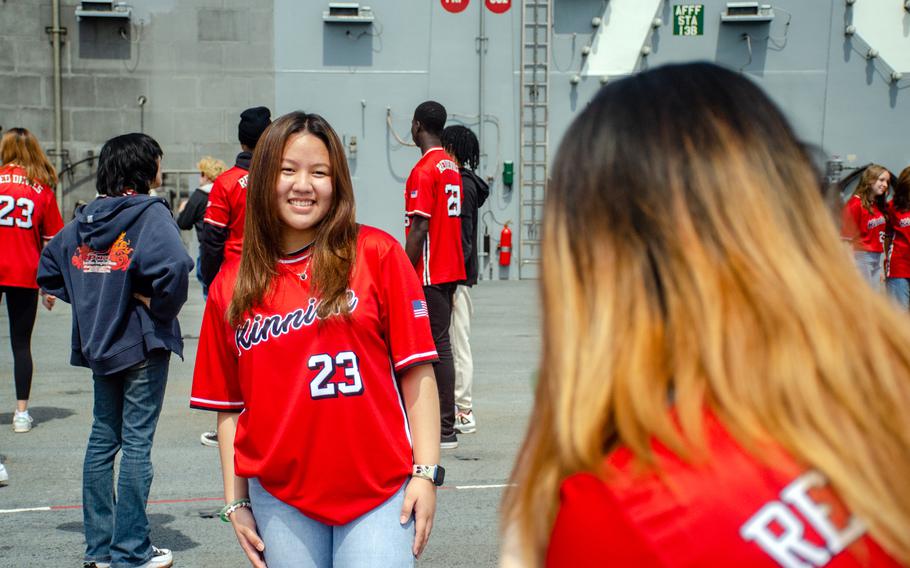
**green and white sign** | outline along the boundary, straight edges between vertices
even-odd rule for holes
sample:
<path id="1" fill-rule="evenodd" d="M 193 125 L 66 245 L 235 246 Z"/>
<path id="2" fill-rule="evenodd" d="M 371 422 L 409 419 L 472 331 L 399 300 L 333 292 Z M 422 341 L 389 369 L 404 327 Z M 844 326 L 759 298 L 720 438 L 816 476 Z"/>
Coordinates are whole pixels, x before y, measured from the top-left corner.
<path id="1" fill-rule="evenodd" d="M 703 35 L 704 31 L 704 5 L 700 4 L 678 4 L 673 6 L 673 35 L 696 36 Z"/>

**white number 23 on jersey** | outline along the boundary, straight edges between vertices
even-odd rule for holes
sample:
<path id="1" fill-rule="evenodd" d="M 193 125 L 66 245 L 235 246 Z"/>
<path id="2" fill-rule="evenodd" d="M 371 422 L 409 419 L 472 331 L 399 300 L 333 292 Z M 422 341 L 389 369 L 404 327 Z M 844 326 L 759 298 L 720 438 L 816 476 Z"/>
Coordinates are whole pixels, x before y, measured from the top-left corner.
<path id="1" fill-rule="evenodd" d="M 445 188 L 445 192 L 447 196 L 447 208 L 448 216 L 453 217 L 461 216 L 461 187 L 456 184 L 446 184 Z"/>
<path id="2" fill-rule="evenodd" d="M 17 201 L 14 197 L 7 195 L 0 195 L 0 226 L 6 226 L 11 227 L 15 224 L 18 228 L 28 229 L 32 227 L 32 215 L 34 211 L 34 202 L 26 197 L 20 197 Z M 21 218 L 15 218 L 9 215 L 17 205 L 21 210 Z"/>
<path id="3" fill-rule="evenodd" d="M 333 398 L 338 397 L 339 393 L 346 396 L 355 396 L 363 393 L 363 384 L 359 369 L 359 359 L 353 351 L 342 351 L 333 357 L 329 354 L 316 354 L 309 357 L 308 368 L 313 371 L 318 371 L 315 377 L 310 380 L 310 392 L 313 399 Z M 344 379 L 338 382 L 332 382 L 337 370 L 343 372 Z"/>

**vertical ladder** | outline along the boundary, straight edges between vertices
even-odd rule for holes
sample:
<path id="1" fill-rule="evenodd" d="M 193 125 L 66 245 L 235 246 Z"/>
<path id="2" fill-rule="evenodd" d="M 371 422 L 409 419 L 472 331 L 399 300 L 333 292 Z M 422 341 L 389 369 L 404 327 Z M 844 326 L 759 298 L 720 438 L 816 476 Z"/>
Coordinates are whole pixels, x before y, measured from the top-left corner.
<path id="1" fill-rule="evenodd" d="M 519 184 L 520 216 L 518 257 L 519 263 L 519 278 L 537 277 L 540 254 L 543 202 L 548 173 L 548 119 L 550 39 L 552 13 L 550 0 L 522 0 L 522 21 L 520 137 Z"/>

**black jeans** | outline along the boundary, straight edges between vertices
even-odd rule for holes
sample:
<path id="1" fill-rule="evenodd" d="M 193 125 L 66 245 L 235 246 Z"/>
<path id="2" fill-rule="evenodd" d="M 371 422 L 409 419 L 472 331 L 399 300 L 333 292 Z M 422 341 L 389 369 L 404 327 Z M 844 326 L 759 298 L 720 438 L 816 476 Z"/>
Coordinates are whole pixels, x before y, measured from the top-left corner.
<path id="1" fill-rule="evenodd" d="M 455 408 L 454 396 L 455 382 L 455 369 L 449 334 L 452 312 L 454 294 L 457 283 L 447 283 L 436 285 L 424 286 L 424 291 L 426 298 L 431 330 L 440 362 L 434 364 L 440 406 L 441 428 L 441 436 L 446 437 L 454 435 Z"/>

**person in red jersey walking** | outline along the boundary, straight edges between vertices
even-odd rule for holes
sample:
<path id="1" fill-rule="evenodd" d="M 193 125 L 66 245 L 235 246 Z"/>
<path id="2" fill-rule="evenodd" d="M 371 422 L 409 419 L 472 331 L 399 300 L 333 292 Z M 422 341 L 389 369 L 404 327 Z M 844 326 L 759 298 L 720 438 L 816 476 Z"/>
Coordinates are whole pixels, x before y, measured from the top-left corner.
<path id="1" fill-rule="evenodd" d="M 226 260 L 239 257 L 242 248 L 249 166 L 252 154 L 261 135 L 271 122 L 270 110 L 265 107 L 254 107 L 242 111 L 238 130 L 238 137 L 242 150 L 238 155 L 234 166 L 217 177 L 212 184 L 203 220 L 203 229 L 200 235 L 200 248 L 199 271 L 205 293 Z M 205 431 L 200 436 L 200 442 L 205 446 L 218 447 L 217 431 Z"/>
<path id="2" fill-rule="evenodd" d="M 31 338 L 36 316 L 39 293 L 36 277 L 40 253 L 45 244 L 64 226 L 52 189 L 57 183 L 56 173 L 34 136 L 25 128 L 11 128 L 0 139 L 0 241 L 3 253 L 0 257 L 0 296 L 6 297 L 14 365 L 14 376 L 17 404 L 13 419 L 14 432 L 23 433 L 31 430 L 33 422 L 28 410 L 33 371 L 31 351 Z M 41 293 L 43 305 L 49 310 L 54 306 L 55 297 Z"/>
<path id="3" fill-rule="evenodd" d="M 842 209 L 841 230 L 842 239 L 850 243 L 854 253 L 854 260 L 857 267 L 874 289 L 880 289 L 882 271 L 882 254 L 884 250 L 886 223 L 885 213 L 887 209 L 885 198 L 892 177 L 887 169 L 877 164 L 872 164 L 866 168 L 853 194 Z"/>
<path id="4" fill-rule="evenodd" d="M 892 201 L 888 203 L 887 216 L 887 229 L 885 243 L 885 248 L 887 252 L 886 271 L 886 288 L 890 296 L 902 306 L 905 311 L 910 310 L 910 167 L 906 167 L 901 173 L 894 187 L 894 195 Z"/>
<path id="5" fill-rule="evenodd" d="M 465 279 L 465 271 L 461 230 L 462 182 L 457 163 L 442 148 L 441 137 L 447 117 L 445 107 L 434 101 L 425 101 L 415 109 L 411 130 L 412 137 L 422 152 L 422 157 L 412 170 L 406 183 L 405 198 L 406 252 L 424 288 L 431 327 L 439 361 L 434 367 L 439 391 L 441 426 L 441 448 L 450 450 L 458 445 L 455 429 L 455 369 L 449 333 L 452 316 L 453 300 L 457 284 Z"/>
<path id="6" fill-rule="evenodd" d="M 910 321 L 882 295 L 858 292 L 866 287 L 844 250 L 809 153 L 779 110 L 754 83 L 742 75 L 708 63 L 662 66 L 605 86 L 569 127 L 558 150 L 546 198 L 542 245 L 543 349 L 532 421 L 514 469 L 503 507 L 504 566 L 765 567 L 895 567 L 910 563 L 910 416 L 904 411 L 910 403 Z M 690 113 L 706 118 L 697 128 L 688 128 Z"/>
<path id="7" fill-rule="evenodd" d="M 439 414 L 432 364 L 437 360 L 421 286 L 402 248 L 393 237 L 377 229 L 356 224 L 353 189 L 342 143 L 330 125 L 319 115 L 294 112 L 280 118 L 266 130 L 252 159 L 248 197 L 249 221 L 241 259 L 229 260 L 213 283 L 205 309 L 192 390 L 191 407 L 217 412 L 226 505 L 220 515 L 234 526 L 240 544 L 254 566 L 411 566 L 427 543 L 435 514 L 435 490 L 445 474 L 439 464 Z"/>

